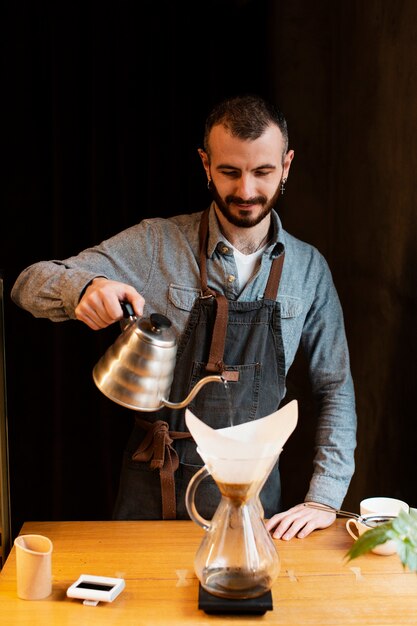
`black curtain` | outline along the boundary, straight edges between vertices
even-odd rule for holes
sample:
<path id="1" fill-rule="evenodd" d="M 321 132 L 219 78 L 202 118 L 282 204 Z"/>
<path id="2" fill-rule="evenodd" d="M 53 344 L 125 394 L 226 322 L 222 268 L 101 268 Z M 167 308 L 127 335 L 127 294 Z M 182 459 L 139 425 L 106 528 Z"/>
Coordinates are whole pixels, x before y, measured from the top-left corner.
<path id="1" fill-rule="evenodd" d="M 6 367 L 13 529 L 16 534 L 24 520 L 110 519 L 116 493 L 122 452 L 133 422 L 132 412 L 106 399 L 93 385 L 92 368 L 120 331 L 117 325 L 96 333 L 76 321 L 55 324 L 21 311 L 7 296 L 20 270 L 37 260 L 68 257 L 149 216 L 166 216 L 205 209 L 210 199 L 197 149 L 202 143 L 204 118 L 215 101 L 234 93 L 255 92 L 280 104 L 289 122 L 290 142 L 296 153 L 286 191 L 278 209 L 284 225 L 291 233 L 317 246 L 328 259 L 343 304 L 358 402 L 359 429 L 356 472 L 344 506 L 357 511 L 361 497 L 376 495 L 399 497 L 417 505 L 413 460 L 417 442 L 415 433 L 417 276 L 416 151 L 417 41 L 414 33 L 417 5 L 411 0 L 394 5 L 388 0 L 360 1 L 209 0 L 157 3 L 144 0 L 58 0 L 54 2 L 4 0 L 0 20 L 2 48 L 2 212 L 0 230 L 0 262 L 5 288 Z M 300 400 L 299 424 L 281 456 L 285 504 L 292 505 L 303 498 L 311 471 L 316 416 L 306 379 L 306 365 L 299 355 L 288 380 L 288 397 Z"/>
<path id="2" fill-rule="evenodd" d="M 3 94 L 4 165 L 0 265 L 4 272 L 6 296 L 6 344 L 12 511 L 15 532 L 25 519 L 109 519 L 114 504 L 122 451 L 133 421 L 132 412 L 106 400 L 94 386 L 91 373 L 93 366 L 120 331 L 114 327 L 95 333 L 75 321 L 59 324 L 37 320 L 11 303 L 7 296 L 18 273 L 29 264 L 42 259 L 63 258 L 104 239 L 148 216 L 165 216 L 204 209 L 210 201 L 197 149 L 202 144 L 204 116 L 215 101 L 236 92 L 251 91 L 272 97 L 268 82 L 268 26 L 271 3 L 265 0 L 158 3 L 132 0 L 37 3 L 5 1 L 2 20 L 3 68 L 6 89 Z"/>

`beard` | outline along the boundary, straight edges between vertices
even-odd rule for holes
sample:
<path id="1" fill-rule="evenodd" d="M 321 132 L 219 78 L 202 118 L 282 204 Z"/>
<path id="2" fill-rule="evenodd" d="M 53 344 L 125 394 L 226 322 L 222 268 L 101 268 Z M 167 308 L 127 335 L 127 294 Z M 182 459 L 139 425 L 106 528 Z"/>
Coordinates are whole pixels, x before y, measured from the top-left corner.
<path id="1" fill-rule="evenodd" d="M 226 196 L 223 200 L 219 194 L 212 180 L 211 179 L 209 188 L 215 202 L 220 211 L 227 221 L 237 227 L 250 228 L 258 224 L 269 214 L 276 204 L 280 193 L 280 186 L 279 184 L 274 194 L 270 200 L 265 196 L 261 195 L 247 200 L 231 195 Z M 251 205 L 256 204 L 261 205 L 262 209 L 260 213 L 254 217 L 246 215 L 245 211 L 242 209 L 238 215 L 234 215 L 231 211 L 229 205 L 233 203 L 243 205 Z"/>

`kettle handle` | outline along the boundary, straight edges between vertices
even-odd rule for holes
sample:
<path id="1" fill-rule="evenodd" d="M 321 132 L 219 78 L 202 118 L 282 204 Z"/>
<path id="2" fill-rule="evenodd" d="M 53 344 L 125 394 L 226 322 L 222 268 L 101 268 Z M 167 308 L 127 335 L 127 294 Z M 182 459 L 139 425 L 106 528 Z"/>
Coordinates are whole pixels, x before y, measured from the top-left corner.
<path id="1" fill-rule="evenodd" d="M 133 317 L 131 318 L 136 318 L 132 305 L 127 301 L 120 301 L 120 303 L 123 313 L 123 317 L 126 318 Z"/>
<path id="2" fill-rule="evenodd" d="M 125 331 L 129 327 L 131 323 L 137 319 L 132 306 L 130 302 L 124 301 L 120 301 L 120 305 L 122 309 L 123 313 L 123 317 L 120 321 L 120 326 L 122 331 Z"/>

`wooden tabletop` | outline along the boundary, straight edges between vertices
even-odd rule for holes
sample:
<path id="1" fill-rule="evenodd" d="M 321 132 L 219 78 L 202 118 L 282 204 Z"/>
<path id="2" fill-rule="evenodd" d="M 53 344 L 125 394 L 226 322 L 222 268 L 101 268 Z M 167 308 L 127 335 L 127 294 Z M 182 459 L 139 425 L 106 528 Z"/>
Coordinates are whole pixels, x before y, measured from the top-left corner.
<path id="1" fill-rule="evenodd" d="M 209 615 L 198 609 L 198 581 L 193 570 L 193 559 L 204 533 L 197 525 L 189 521 L 25 522 L 20 534 L 44 534 L 53 541 L 52 567 L 53 577 L 53 593 L 48 599 L 35 601 L 20 600 L 16 594 L 15 547 L 11 552 L 0 574 L 0 623 L 6 626 L 21 625 L 28 626 L 84 626 L 97 625 L 174 626 L 215 624 L 252 625 L 256 622 L 264 624 L 308 626 L 347 625 L 352 624 L 398 626 L 405 624 L 417 624 L 417 575 L 403 570 L 397 555 L 383 556 L 368 554 L 349 563 L 343 558 L 352 541 L 345 528 L 345 520 L 339 519 L 330 528 L 318 531 L 303 540 L 276 541 L 281 563 L 280 574 L 272 589 L 273 609 L 260 616 L 233 615 L 227 616 Z M 86 606 L 79 600 L 66 598 L 66 589 L 83 573 L 102 576 L 123 577 L 127 583 L 125 589 L 113 603 L 99 603 L 97 607 Z"/>

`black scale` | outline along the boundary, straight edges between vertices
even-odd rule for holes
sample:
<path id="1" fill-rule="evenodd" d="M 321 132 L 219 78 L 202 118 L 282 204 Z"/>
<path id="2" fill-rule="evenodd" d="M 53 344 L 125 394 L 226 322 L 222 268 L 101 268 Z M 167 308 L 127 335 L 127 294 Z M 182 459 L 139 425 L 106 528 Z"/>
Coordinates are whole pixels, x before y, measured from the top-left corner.
<path id="1" fill-rule="evenodd" d="M 199 587 L 198 608 L 209 614 L 239 614 L 262 615 L 267 611 L 273 609 L 272 599 L 272 595 L 270 590 L 264 594 L 255 598 L 243 599 L 233 599 L 217 597 L 203 589 L 200 583 Z"/>

